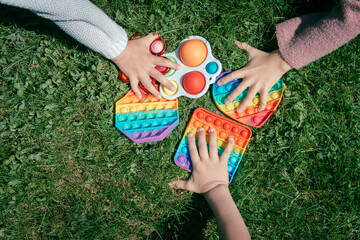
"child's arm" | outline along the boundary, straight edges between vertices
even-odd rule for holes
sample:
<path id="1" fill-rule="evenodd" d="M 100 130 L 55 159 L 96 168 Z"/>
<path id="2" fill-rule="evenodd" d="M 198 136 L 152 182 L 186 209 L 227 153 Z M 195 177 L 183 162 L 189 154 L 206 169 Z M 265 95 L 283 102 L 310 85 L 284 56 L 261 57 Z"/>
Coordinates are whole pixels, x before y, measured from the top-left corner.
<path id="1" fill-rule="evenodd" d="M 208 203 L 215 215 L 218 224 L 220 239 L 250 239 L 250 236 L 243 220 L 232 198 L 228 188 L 229 180 L 227 169 L 228 160 L 234 144 L 234 141 L 231 137 L 228 141 L 228 144 L 220 158 L 219 157 L 217 152 L 216 133 L 215 129 L 209 129 L 209 150 L 207 146 L 205 134 L 205 130 L 201 128 L 198 131 L 198 140 L 199 152 L 197 149 L 195 141 L 195 137 L 193 133 L 188 134 L 189 149 L 192 162 L 193 170 L 191 177 L 186 181 L 174 181 L 169 184 L 172 186 L 180 189 L 184 189 L 198 193 L 203 194 Z"/>
<path id="2" fill-rule="evenodd" d="M 126 32 L 110 18 L 100 9 L 88 0 L 39 0 L 35 1 L 23 0 L 0 0 L 0 3 L 6 4 L 27 9 L 42 17 L 46 18 L 52 21 L 68 34 L 79 42 L 96 52 L 111 60 L 130 78 L 131 86 L 138 98 L 141 98 L 141 94 L 138 88 L 139 81 L 152 93 L 159 98 L 161 97 L 160 93 L 151 84 L 149 76 L 153 77 L 170 90 L 173 86 L 160 72 L 155 69 L 156 64 L 176 69 L 178 68 L 178 64 L 162 57 L 158 57 L 154 56 L 149 53 L 149 45 L 157 36 L 153 35 L 149 35 L 139 40 L 128 41 Z"/>
<path id="3" fill-rule="evenodd" d="M 245 107 L 249 104 L 257 92 L 259 92 L 261 102 L 258 111 L 264 110 L 266 105 L 268 92 L 275 83 L 279 80 L 281 76 L 292 68 L 299 69 L 312 62 L 333 51 L 357 36 L 360 32 L 360 0 L 342 0 L 332 11 L 325 13 L 314 13 L 291 19 L 276 26 L 279 50 L 269 53 L 263 52 L 243 43 L 236 42 L 236 45 L 241 49 L 247 50 L 249 55 L 249 63 L 243 68 L 233 72 L 223 78 L 220 82 L 224 84 L 236 78 L 243 78 L 242 82 L 228 97 L 225 103 L 227 104 L 234 100 L 242 91 L 249 87 L 249 91 L 246 97 L 236 110 L 241 113 Z"/>

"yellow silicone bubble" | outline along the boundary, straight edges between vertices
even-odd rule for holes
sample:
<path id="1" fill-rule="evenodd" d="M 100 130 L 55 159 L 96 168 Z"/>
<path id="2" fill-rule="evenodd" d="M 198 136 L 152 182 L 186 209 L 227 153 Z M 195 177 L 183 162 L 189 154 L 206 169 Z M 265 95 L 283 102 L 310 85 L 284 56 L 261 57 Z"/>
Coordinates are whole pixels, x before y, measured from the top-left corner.
<path id="1" fill-rule="evenodd" d="M 163 87 L 163 92 L 168 96 L 173 96 L 178 90 L 178 85 L 175 81 L 171 80 L 169 81 L 174 85 L 176 89 L 173 91 L 172 91 L 168 89 L 164 86 Z"/>
<path id="2" fill-rule="evenodd" d="M 272 99 L 276 99 L 280 97 L 278 96 L 280 96 L 278 92 L 273 92 L 272 94 L 271 92 L 271 97 Z"/>

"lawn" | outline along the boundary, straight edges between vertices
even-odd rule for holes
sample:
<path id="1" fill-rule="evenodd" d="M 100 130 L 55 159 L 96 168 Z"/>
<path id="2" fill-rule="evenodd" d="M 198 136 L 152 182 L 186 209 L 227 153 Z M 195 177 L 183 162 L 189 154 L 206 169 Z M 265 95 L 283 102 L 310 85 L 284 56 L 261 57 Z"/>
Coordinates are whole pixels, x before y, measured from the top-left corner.
<path id="1" fill-rule="evenodd" d="M 134 144 L 114 127 L 115 102 L 126 94 L 130 86 L 117 80 L 117 68 L 112 63 L 73 40 L 51 23 L 23 10 L 0 5 L 0 239 L 218 239 L 216 221 L 202 196 L 184 191 L 170 189 L 167 183 L 175 179 L 186 179 L 190 174 L 173 163 L 174 153 L 193 111 L 199 106 L 220 114 L 212 100 L 210 91 L 199 99 L 179 98 L 180 124 L 161 142 Z M 360 84 L 359 75 L 360 38 L 357 37 L 331 54 L 299 70 L 292 70 L 284 76 L 286 88 L 283 100 L 271 119 L 259 129 L 252 128 L 253 135 L 240 166 L 230 186 L 231 193 L 254 239 L 360 239 Z M 265 51 L 276 50 L 275 24 L 300 14 L 332 9 L 328 1 L 286 1 L 274 0 L 240 1 L 139 1 L 121 0 L 113 1 L 97 0 L 93 2 L 126 30 L 129 36 L 137 32 L 145 34 L 155 31 L 160 32 L 170 51 L 174 51 L 181 40 L 191 35 L 200 35 L 210 42 L 214 56 L 221 61 L 224 69 L 238 69 L 247 63 L 247 54 L 234 46 L 233 40 L 244 41 Z"/>

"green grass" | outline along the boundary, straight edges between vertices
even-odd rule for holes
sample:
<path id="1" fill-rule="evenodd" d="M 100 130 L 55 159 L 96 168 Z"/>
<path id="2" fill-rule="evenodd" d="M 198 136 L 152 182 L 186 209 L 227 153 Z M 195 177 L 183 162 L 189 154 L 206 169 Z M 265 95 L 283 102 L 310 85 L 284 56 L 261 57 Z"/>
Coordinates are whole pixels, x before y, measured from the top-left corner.
<path id="1" fill-rule="evenodd" d="M 170 190 L 166 182 L 176 179 L 185 179 L 190 175 L 173 164 L 174 150 L 179 142 L 194 109 L 200 106 L 220 114 L 208 93 L 199 99 L 193 100 L 181 97 L 179 101 L 180 125 L 162 142 L 134 144 L 114 127 L 114 103 L 129 90 L 129 86 L 117 80 L 117 68 L 99 55 L 79 45 L 50 22 L 41 19 L 28 12 L 1 5 L 0 16 L 0 205 L 0 239 L 218 239 L 215 219 L 202 197 L 188 192 Z M 287 87 L 284 98 L 277 111 L 263 127 L 253 130 L 253 136 L 241 165 L 230 187 L 234 199 L 254 239 L 359 239 L 360 219 L 360 141 L 359 70 L 360 42 L 358 37 L 336 51 L 298 71 L 293 70 L 284 76 Z M 246 64 L 247 54 L 236 49 L 233 40 L 245 41 L 267 52 L 276 48 L 275 25 L 298 14 L 330 9 L 319 2 L 314 9 L 298 1 L 263 0 L 253 1 L 125 1 L 96 0 L 96 4 L 127 30 L 129 36 L 134 33 L 161 32 L 168 46 L 168 51 L 173 51 L 181 40 L 190 35 L 201 35 L 211 43 L 213 54 L 222 62 L 224 70 L 240 68 Z"/>

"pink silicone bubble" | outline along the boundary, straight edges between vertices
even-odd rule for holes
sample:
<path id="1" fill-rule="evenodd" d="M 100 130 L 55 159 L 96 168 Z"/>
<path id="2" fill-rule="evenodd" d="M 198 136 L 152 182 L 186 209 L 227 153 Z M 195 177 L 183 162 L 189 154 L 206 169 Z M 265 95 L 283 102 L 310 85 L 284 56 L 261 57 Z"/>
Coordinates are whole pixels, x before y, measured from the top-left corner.
<path id="1" fill-rule="evenodd" d="M 152 52 L 156 54 L 156 53 L 160 53 L 163 49 L 164 47 L 164 43 L 160 40 L 155 40 L 151 45 L 151 52 Z"/>
<path id="2" fill-rule="evenodd" d="M 158 71 L 162 72 L 165 72 L 168 68 L 164 66 L 157 66 L 155 67 Z"/>

